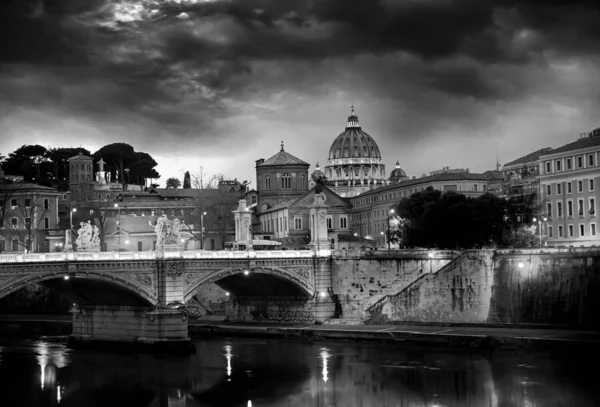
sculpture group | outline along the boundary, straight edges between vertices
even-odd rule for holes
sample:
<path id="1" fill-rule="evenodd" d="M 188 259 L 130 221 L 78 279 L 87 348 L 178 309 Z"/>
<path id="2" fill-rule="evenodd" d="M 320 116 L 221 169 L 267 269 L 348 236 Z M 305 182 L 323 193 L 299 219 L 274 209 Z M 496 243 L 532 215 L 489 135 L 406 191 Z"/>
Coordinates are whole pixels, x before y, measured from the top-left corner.
<path id="1" fill-rule="evenodd" d="M 157 238 L 156 243 L 156 250 L 160 251 L 173 249 L 178 251 L 182 245 L 180 241 L 181 231 L 185 224 L 178 219 L 169 220 L 166 214 L 164 214 L 158 218 L 154 229 Z"/>
<path id="2" fill-rule="evenodd" d="M 80 222 L 80 227 L 77 232 L 78 236 L 75 242 L 77 247 L 77 251 L 84 252 L 96 252 L 100 251 L 100 233 L 99 229 L 96 225 L 92 225 L 90 221 L 86 222 Z"/>

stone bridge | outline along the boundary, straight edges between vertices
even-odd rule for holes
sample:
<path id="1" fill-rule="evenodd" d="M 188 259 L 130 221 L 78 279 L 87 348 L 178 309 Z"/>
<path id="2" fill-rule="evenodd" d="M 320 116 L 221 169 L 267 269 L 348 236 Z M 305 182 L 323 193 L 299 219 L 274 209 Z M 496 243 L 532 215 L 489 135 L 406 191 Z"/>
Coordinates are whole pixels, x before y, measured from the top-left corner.
<path id="1" fill-rule="evenodd" d="M 328 250 L 306 251 L 253 251 L 241 252 L 219 251 L 143 252 L 110 252 L 88 253 L 80 252 L 0 255 L 0 298 L 34 283 L 42 284 L 57 291 L 73 301 L 73 338 L 80 341 L 107 340 L 157 343 L 187 341 L 187 318 L 183 308 L 202 285 L 213 283 L 225 290 L 231 297 L 228 318 L 233 321 L 246 320 L 250 309 L 256 319 L 270 312 L 283 313 L 292 322 L 318 322 L 333 316 L 333 305 L 327 293 L 331 287 L 331 254 Z"/>

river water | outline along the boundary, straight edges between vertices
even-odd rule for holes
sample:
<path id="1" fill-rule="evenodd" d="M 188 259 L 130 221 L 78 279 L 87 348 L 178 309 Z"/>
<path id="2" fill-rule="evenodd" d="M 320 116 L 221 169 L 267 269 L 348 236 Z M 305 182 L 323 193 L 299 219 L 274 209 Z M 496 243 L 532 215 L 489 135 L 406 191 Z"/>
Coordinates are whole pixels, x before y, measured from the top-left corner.
<path id="1" fill-rule="evenodd" d="M 38 341 L 0 341 L 0 406 L 143 407 L 238 406 L 242 407 L 351 406 L 426 407 L 459 406 L 463 407 L 560 406 L 577 407 L 600 406 L 600 383 L 591 361 L 579 358 L 527 352 L 497 353 L 492 356 L 471 355 L 463 352 L 435 352 L 424 350 L 405 350 L 392 345 L 328 342 L 311 342 L 238 338 L 196 340 L 197 352 L 190 356 L 162 357 L 152 355 L 67 349 L 62 341 L 48 339 Z"/>

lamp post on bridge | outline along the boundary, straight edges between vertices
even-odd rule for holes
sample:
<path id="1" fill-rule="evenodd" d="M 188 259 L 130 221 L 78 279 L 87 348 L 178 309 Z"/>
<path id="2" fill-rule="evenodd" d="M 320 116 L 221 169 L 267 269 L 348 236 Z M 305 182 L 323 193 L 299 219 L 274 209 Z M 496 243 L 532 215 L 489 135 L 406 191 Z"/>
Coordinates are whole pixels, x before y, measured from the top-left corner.
<path id="1" fill-rule="evenodd" d="M 547 217 L 543 216 L 539 219 L 535 218 L 534 216 L 533 221 L 538 223 L 538 228 L 539 242 L 540 248 L 542 245 L 542 230 L 543 222 L 545 222 L 549 219 Z"/>
<path id="2" fill-rule="evenodd" d="M 390 227 L 391 215 L 395 213 L 394 209 L 390 209 L 388 212 L 388 234 L 387 238 L 388 244 L 388 250 L 391 250 L 391 225 Z"/>
<path id="3" fill-rule="evenodd" d="M 203 217 L 207 214 L 204 210 L 202 213 L 201 211 L 201 240 L 200 238 L 201 248 L 199 249 L 203 250 L 204 244 L 204 232 Z"/>

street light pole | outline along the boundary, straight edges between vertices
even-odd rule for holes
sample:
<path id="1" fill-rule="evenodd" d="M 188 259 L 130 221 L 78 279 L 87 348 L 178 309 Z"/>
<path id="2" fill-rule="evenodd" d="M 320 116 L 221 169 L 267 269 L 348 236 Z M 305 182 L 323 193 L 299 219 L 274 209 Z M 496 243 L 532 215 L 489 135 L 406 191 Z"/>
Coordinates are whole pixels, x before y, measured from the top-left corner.
<path id="1" fill-rule="evenodd" d="M 538 223 L 538 228 L 539 242 L 540 248 L 542 245 L 542 226 L 543 226 L 542 222 L 546 222 L 547 221 L 547 217 L 543 217 L 538 220 L 537 218 L 533 218 L 534 223 L 535 222 L 537 221 Z"/>
<path id="2" fill-rule="evenodd" d="M 388 213 L 388 234 L 387 238 L 388 242 L 388 250 L 391 250 L 391 229 L 390 224 L 391 216 L 394 212 L 394 209 L 390 209 Z"/>
<path id="3" fill-rule="evenodd" d="M 205 214 L 206 216 L 206 212 L 201 212 L 201 247 L 200 249 L 203 250 L 204 237 L 204 233 L 203 218 Z"/>
<path id="4" fill-rule="evenodd" d="M 116 204 L 115 202 L 114 207 L 118 209 L 117 221 L 116 221 L 118 236 L 118 251 L 120 252 L 121 237 L 120 228 L 120 208 L 117 202 Z"/>

